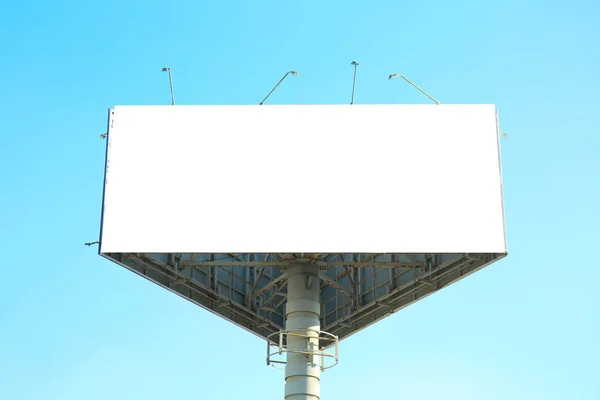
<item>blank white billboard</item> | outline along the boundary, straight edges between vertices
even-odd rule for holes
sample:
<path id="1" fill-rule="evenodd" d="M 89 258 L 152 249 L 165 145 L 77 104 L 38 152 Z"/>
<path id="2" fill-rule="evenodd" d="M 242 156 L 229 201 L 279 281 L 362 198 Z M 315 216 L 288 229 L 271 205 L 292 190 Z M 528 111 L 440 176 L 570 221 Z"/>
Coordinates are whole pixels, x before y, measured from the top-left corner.
<path id="1" fill-rule="evenodd" d="M 491 105 L 282 105 L 278 106 L 116 106 L 110 122 L 101 240 L 101 253 L 502 253 L 506 253 L 496 107 Z"/>

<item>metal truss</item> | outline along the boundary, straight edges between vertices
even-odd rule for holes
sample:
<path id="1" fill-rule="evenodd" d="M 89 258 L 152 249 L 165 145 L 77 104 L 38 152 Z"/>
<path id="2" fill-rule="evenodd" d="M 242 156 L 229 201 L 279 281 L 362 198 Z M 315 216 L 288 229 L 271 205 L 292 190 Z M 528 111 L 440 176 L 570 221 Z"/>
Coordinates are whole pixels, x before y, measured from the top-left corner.
<path id="1" fill-rule="evenodd" d="M 287 253 L 283 254 L 253 253 L 238 254 L 214 253 L 190 254 L 110 253 L 102 255 L 169 290 L 231 321 L 265 339 L 284 328 L 285 316 L 284 306 L 287 295 L 287 282 L 286 267 L 293 263 L 313 263 L 320 267 L 321 295 L 321 328 L 342 339 L 404 307 L 450 284 L 506 255 L 503 254 L 375 254 L 357 253 L 329 254 Z"/>

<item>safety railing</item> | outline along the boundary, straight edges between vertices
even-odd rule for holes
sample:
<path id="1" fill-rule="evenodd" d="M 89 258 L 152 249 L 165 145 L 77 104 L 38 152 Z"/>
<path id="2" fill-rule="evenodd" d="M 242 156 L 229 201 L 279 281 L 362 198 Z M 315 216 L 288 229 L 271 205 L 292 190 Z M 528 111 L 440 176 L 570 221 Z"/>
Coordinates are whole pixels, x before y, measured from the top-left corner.
<path id="1" fill-rule="evenodd" d="M 289 353 L 300 354 L 305 354 L 307 358 L 317 356 L 320 360 L 319 368 L 323 371 L 333 367 L 338 364 L 338 359 L 339 343 L 338 336 L 325 331 L 311 330 L 282 330 L 273 333 L 267 337 L 267 364 L 279 369 L 284 369 L 281 364 L 286 365 L 285 359 L 279 359 L 278 356 L 285 356 Z M 287 337 L 297 337 L 306 338 L 306 345 L 304 349 L 287 349 Z M 318 338 L 319 343 L 317 347 L 311 340 Z M 325 351 L 333 346 L 333 352 Z M 331 359 L 331 363 L 326 363 Z"/>

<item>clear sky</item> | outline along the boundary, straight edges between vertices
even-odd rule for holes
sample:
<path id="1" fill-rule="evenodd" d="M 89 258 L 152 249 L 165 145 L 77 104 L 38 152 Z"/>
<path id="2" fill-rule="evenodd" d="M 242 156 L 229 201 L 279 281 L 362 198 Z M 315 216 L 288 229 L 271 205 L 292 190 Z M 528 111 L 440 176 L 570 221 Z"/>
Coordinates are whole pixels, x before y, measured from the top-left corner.
<path id="1" fill-rule="evenodd" d="M 4 1 L 0 10 L 0 117 L 0 251 L 3 273 L 0 282 L 0 398 L 8 400 L 283 399 L 283 373 L 264 365 L 265 343 L 256 337 L 104 259 L 83 244 L 98 238 L 105 142 L 98 137 L 105 131 L 107 108 L 117 104 L 170 104 L 168 80 L 161 67 L 171 66 L 178 104 L 257 104 L 288 69 L 298 70 L 299 77 L 289 77 L 269 99 L 270 104 L 349 103 L 354 59 L 359 61 L 356 103 L 425 103 L 429 100 L 400 80 L 387 81 L 389 73 L 403 73 L 444 103 L 495 103 L 500 111 L 501 128 L 509 133 L 502 146 L 509 257 L 341 342 L 341 364 L 322 375 L 322 399 L 449 399 L 472 400 L 541 399 L 600 399 L 600 337 L 599 186 L 600 2 L 592 0 L 464 1 L 170 1 Z"/>

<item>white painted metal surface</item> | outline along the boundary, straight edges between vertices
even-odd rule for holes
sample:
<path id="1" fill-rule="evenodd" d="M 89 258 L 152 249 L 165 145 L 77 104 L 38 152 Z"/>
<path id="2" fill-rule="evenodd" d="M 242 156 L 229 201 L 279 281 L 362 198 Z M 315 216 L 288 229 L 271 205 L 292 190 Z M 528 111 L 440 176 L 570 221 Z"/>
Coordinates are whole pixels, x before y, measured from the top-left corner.
<path id="1" fill-rule="evenodd" d="M 492 105 L 321 105 L 312 106 L 115 106 L 110 130 L 101 245 L 102 253 L 404 253 L 506 253 L 495 109 Z"/>

